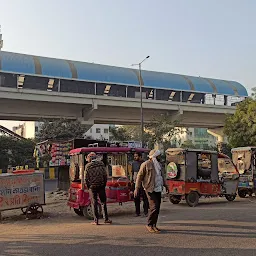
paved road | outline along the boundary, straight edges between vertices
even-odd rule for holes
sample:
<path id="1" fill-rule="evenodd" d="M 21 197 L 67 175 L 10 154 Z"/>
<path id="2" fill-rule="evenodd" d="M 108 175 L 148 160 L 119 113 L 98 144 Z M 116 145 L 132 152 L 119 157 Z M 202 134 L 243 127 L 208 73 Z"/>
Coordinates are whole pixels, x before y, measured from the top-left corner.
<path id="1" fill-rule="evenodd" d="M 45 191 L 48 192 L 56 191 L 57 187 L 57 179 L 53 179 L 55 180 L 45 180 Z"/>
<path id="2" fill-rule="evenodd" d="M 19 255 L 33 255 L 74 256 L 81 255 L 106 256 L 110 255 L 117 256 L 143 256 L 170 255 L 181 256 L 185 255 L 220 256 L 256 256 L 256 198 L 252 199 L 239 199 L 231 203 L 221 199 L 206 199 L 197 207 L 191 208 L 183 203 L 179 205 L 173 205 L 168 202 L 163 202 L 160 220 L 160 225 L 164 231 L 162 234 L 148 234 L 145 229 L 146 220 L 142 217 L 135 218 L 131 216 L 134 209 L 132 204 L 127 204 L 121 207 L 114 205 L 108 207 L 114 223 L 112 226 L 103 225 L 97 226 L 92 226 L 89 221 L 76 215 L 66 207 L 65 202 L 61 202 L 55 205 L 51 204 L 45 207 L 45 219 L 28 221 L 15 215 L 10 219 L 5 220 L 0 226 L 0 256 Z"/>

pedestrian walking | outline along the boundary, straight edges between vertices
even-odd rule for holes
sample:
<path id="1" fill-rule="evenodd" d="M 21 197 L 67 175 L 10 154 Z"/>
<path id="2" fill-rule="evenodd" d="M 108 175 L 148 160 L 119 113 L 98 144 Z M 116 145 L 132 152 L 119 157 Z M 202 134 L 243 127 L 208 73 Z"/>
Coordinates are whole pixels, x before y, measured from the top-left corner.
<path id="1" fill-rule="evenodd" d="M 141 215 L 140 209 L 141 201 L 141 197 L 143 201 L 143 204 L 144 216 L 148 216 L 148 212 L 149 206 L 148 199 L 145 191 L 143 187 L 141 186 L 136 196 L 135 198 L 134 196 L 135 210 L 135 217 L 137 217 Z M 142 153 L 138 152 L 134 153 L 134 160 L 132 164 L 132 180 L 134 185 L 136 182 L 137 175 L 140 169 L 141 164 L 144 162 L 142 158 Z"/>
<path id="2" fill-rule="evenodd" d="M 149 204 L 149 213 L 148 217 L 147 230 L 151 233 L 158 233 L 161 231 L 157 226 L 158 217 L 160 209 L 161 201 L 161 195 L 164 186 L 166 188 L 166 192 L 169 193 L 168 185 L 166 184 L 162 167 L 160 163 L 160 159 L 161 153 L 159 150 L 151 150 L 149 154 L 149 160 L 148 160 L 141 164 L 141 166 L 136 179 L 136 184 L 135 188 L 134 195 L 137 196 L 142 185 L 146 192 L 148 198 Z"/>
<path id="3" fill-rule="evenodd" d="M 107 201 L 105 189 L 107 181 L 107 175 L 104 163 L 103 162 L 96 159 L 96 154 L 92 151 L 87 157 L 87 162 L 88 162 L 85 167 L 85 180 L 87 187 L 89 190 L 90 197 L 93 210 L 94 220 L 93 224 L 98 225 L 99 223 L 98 201 L 98 196 L 100 200 L 103 208 L 103 212 L 104 222 L 106 224 L 110 224 L 113 222 L 108 218 L 108 214 L 106 201 Z"/>

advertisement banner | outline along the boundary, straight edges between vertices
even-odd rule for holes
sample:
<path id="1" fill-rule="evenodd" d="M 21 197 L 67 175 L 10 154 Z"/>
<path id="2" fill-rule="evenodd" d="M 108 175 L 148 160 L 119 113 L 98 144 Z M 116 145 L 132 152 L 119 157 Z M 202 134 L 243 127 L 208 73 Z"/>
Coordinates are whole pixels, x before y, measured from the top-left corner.
<path id="1" fill-rule="evenodd" d="M 45 204 L 44 181 L 44 177 L 43 173 L 37 172 L 38 173 L 16 175 L 18 174 L 4 174 L 0 175 L 0 211 L 8 210 L 27 207 L 30 203 L 34 203 Z"/>

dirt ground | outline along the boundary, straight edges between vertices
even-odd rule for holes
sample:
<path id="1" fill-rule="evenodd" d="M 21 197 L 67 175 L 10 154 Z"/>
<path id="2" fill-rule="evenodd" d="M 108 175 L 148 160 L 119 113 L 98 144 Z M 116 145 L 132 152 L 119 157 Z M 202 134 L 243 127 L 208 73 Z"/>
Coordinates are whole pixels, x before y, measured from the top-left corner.
<path id="1" fill-rule="evenodd" d="M 46 205 L 43 206 L 44 213 L 42 219 L 59 219 L 59 221 L 63 221 L 70 218 L 78 217 L 74 212 L 74 211 L 67 206 L 67 192 L 61 191 L 57 192 L 50 192 L 46 193 Z M 131 216 L 134 212 L 134 206 L 133 202 L 123 204 L 121 207 L 117 204 L 108 204 L 108 210 L 110 215 L 121 216 L 125 217 Z M 24 221 L 27 219 L 20 209 L 15 210 L 11 210 L 2 212 L 2 223 L 10 223 L 14 222 L 18 223 L 20 221 Z M 84 218 L 84 220 L 90 222 L 85 217 L 79 217 L 79 219 Z"/>

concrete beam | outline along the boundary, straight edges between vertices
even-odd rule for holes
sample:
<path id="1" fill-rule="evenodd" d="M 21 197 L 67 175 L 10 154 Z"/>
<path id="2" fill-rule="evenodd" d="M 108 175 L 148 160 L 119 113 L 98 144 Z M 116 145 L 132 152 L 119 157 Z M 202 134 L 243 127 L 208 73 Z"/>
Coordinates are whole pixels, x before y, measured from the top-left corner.
<path id="1" fill-rule="evenodd" d="M 117 124 L 140 124 L 140 100 L 117 97 L 100 96 L 80 94 L 63 93 L 31 90 L 20 90 L 0 87 L 0 119 L 9 120 L 14 120 L 35 121 L 41 118 L 52 119 L 59 118 L 76 119 L 80 118 L 81 121 L 87 121 L 96 123 Z M 231 114 L 235 112 L 235 108 L 232 107 L 185 103 L 150 100 L 143 100 L 144 120 L 147 122 L 151 121 L 154 116 L 169 113 L 173 118 L 173 120 L 180 120 L 183 127 L 198 127 L 213 128 L 223 126 L 226 114 Z"/>
<path id="2" fill-rule="evenodd" d="M 209 129 L 207 131 L 208 133 L 217 138 L 218 142 L 218 143 L 222 143 L 225 142 L 225 138 L 224 131 L 223 127 L 217 127 L 219 128 Z"/>
<path id="3" fill-rule="evenodd" d="M 0 99 L 21 100 L 41 102 L 49 102 L 70 104 L 87 105 L 91 106 L 96 103 L 100 106 L 140 108 L 140 99 L 134 98 L 130 98 L 116 97 L 93 95 L 85 94 L 67 93 L 53 92 L 34 90 L 30 90 L 26 89 L 20 90 L 17 89 L 0 87 Z M 185 112 L 187 111 L 212 113 L 231 114 L 235 113 L 235 107 L 212 105 L 198 104 L 178 102 L 160 101 L 145 99 L 143 101 L 143 108 L 146 109 L 171 110 L 179 111 L 181 109 Z"/>

